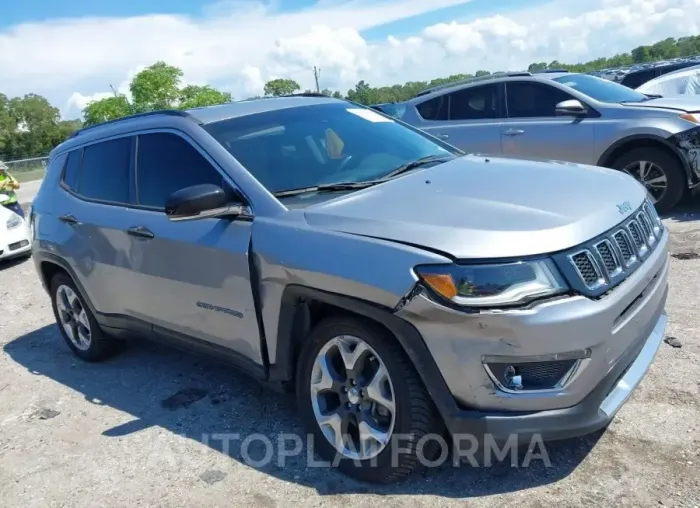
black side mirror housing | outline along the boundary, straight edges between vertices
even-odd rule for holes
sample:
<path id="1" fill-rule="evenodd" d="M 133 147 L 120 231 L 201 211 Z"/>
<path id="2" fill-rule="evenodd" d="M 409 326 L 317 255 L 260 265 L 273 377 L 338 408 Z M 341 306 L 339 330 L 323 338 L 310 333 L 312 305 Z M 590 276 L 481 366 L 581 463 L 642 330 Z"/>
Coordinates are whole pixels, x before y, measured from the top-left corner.
<path id="1" fill-rule="evenodd" d="M 165 213 L 171 221 L 179 221 L 228 216 L 233 217 L 244 213 L 246 207 L 239 203 L 234 204 L 234 201 L 243 201 L 232 199 L 232 194 L 237 194 L 233 191 L 226 192 L 221 187 L 212 184 L 200 184 L 181 189 L 170 195 L 166 202 Z"/>
<path id="2" fill-rule="evenodd" d="M 558 103 L 555 108 L 555 114 L 558 116 L 584 116 L 588 114 L 588 109 L 579 101 L 575 99 L 571 99 Z"/>

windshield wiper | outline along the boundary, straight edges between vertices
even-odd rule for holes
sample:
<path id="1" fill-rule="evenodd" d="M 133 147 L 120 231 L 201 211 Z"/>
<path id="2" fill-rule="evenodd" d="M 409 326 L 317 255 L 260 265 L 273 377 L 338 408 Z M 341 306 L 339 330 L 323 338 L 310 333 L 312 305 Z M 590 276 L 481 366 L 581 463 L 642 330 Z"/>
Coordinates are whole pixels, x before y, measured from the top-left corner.
<path id="1" fill-rule="evenodd" d="M 329 184 L 325 184 L 303 188 L 286 190 L 275 192 L 273 195 L 277 197 L 284 197 L 313 192 L 321 192 L 351 190 L 363 189 L 382 182 L 384 180 L 370 180 L 372 181 L 354 182 L 342 182 Z"/>
<path id="2" fill-rule="evenodd" d="M 624 100 L 619 102 L 622 104 L 631 104 L 640 103 L 655 99 L 662 98 L 664 97 L 662 95 L 654 94 L 643 94 L 644 96 L 645 97 L 639 100 Z"/>
<path id="3" fill-rule="evenodd" d="M 440 155 L 430 155 L 407 163 L 393 170 L 385 175 L 380 179 L 383 181 L 389 179 L 427 164 L 435 162 L 445 162 L 452 159 L 452 156 Z"/>
<path id="4" fill-rule="evenodd" d="M 340 182 L 295 189 L 283 190 L 272 194 L 277 197 L 284 197 L 313 192 L 327 192 L 363 189 L 386 181 L 394 177 L 429 163 L 440 162 L 444 162 L 455 157 L 448 155 L 430 155 L 407 163 L 391 171 L 379 179 L 355 182 Z"/>

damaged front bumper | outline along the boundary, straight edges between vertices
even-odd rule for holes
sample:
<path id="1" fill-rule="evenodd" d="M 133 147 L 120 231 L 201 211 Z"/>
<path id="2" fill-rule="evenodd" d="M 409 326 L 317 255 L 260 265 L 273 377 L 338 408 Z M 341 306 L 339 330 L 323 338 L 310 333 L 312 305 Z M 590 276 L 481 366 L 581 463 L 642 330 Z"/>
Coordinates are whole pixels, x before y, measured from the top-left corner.
<path id="1" fill-rule="evenodd" d="M 700 185 L 700 126 L 678 133 L 666 139 L 681 155 L 685 166 L 688 171 L 688 183 L 691 188 Z"/>

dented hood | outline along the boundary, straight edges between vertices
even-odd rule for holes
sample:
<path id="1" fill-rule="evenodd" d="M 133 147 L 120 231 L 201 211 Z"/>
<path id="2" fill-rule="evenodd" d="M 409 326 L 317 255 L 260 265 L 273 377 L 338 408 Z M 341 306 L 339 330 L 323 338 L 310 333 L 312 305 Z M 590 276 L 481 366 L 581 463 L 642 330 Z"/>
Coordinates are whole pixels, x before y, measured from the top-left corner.
<path id="1" fill-rule="evenodd" d="M 623 105 L 628 107 L 662 109 L 669 109 L 686 112 L 696 112 L 700 111 L 700 96 L 690 95 L 688 96 L 681 96 L 657 98 L 648 100 L 643 102 L 637 102 L 623 103 Z"/>
<path id="2" fill-rule="evenodd" d="M 602 168 L 561 162 L 535 162 L 519 160 L 465 156 L 449 162 L 413 172 L 384 183 L 306 208 L 305 215 L 309 224 L 335 231 L 379 238 L 437 250 L 456 258 L 492 258 L 525 256 L 555 252 L 575 246 L 600 234 L 622 221 L 630 213 L 627 208 L 636 209 L 647 196 L 643 187 L 626 174 Z"/>

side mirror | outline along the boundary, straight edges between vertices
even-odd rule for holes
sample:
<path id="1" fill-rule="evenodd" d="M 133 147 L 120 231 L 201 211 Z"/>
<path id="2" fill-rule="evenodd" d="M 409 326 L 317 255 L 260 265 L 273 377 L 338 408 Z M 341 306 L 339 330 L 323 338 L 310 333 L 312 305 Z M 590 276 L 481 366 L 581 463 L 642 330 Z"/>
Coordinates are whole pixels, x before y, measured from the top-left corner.
<path id="1" fill-rule="evenodd" d="M 588 109 L 579 101 L 575 99 L 571 99 L 558 103 L 555 108 L 555 114 L 558 116 L 582 116 L 588 114 Z"/>
<path id="2" fill-rule="evenodd" d="M 228 216 L 236 216 L 245 213 L 246 207 L 242 205 L 232 203 L 231 195 L 226 193 L 221 187 L 211 184 L 199 184 L 176 191 L 166 200 L 165 213 L 171 221 L 179 221 Z"/>

